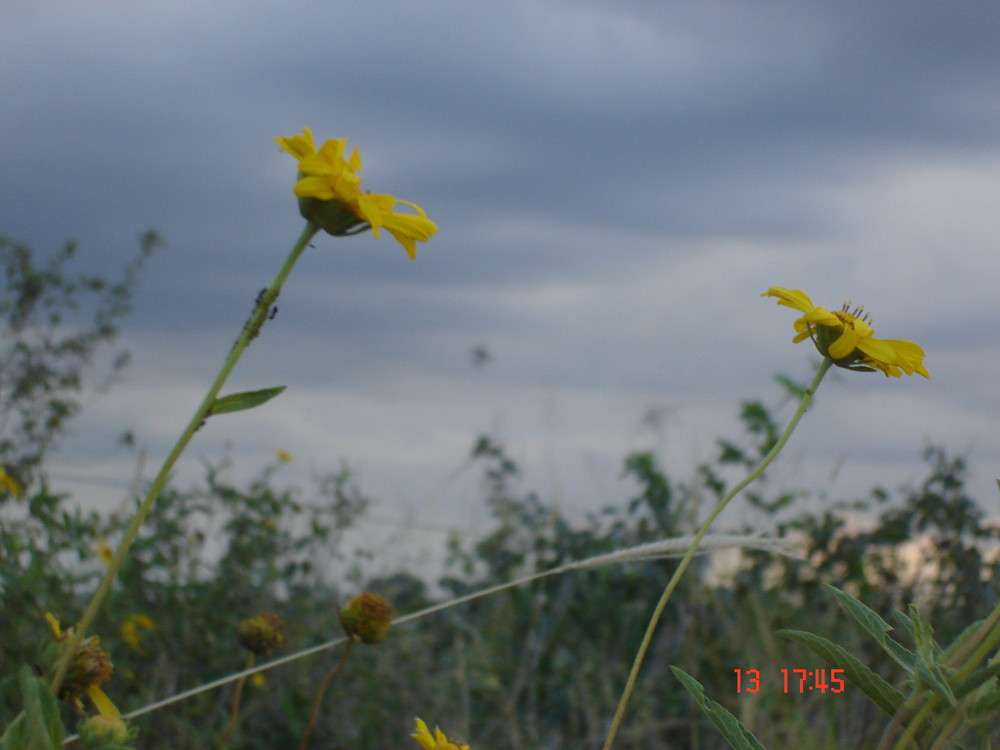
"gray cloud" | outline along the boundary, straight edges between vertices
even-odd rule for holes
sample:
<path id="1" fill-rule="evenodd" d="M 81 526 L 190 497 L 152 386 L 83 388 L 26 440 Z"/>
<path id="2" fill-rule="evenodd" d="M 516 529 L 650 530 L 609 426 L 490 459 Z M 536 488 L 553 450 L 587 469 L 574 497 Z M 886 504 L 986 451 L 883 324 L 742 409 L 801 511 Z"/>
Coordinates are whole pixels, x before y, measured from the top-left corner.
<path id="1" fill-rule="evenodd" d="M 604 436 L 586 449 L 610 465 L 628 448 L 631 427 L 610 427 L 612 413 L 633 427 L 651 402 L 681 405 L 684 423 L 711 451 L 712 428 L 730 429 L 739 398 L 764 394 L 773 371 L 804 371 L 808 350 L 790 345 L 792 314 L 757 296 L 772 283 L 805 288 L 818 303 L 837 307 L 845 297 L 869 304 L 883 337 L 917 339 L 928 351 L 931 382 L 889 382 L 849 374 L 825 396 L 847 415 L 809 445 L 817 465 L 847 444 L 859 455 L 887 450 L 886 472 L 897 477 L 900 455 L 916 463 L 922 435 L 968 435 L 983 459 L 980 487 L 988 486 L 998 442 L 979 407 L 996 398 L 980 374 L 997 369 L 997 213 L 1000 70 L 1000 7 L 922 2 L 763 3 L 683 2 L 399 2 L 367 3 L 11 4 L 0 10 L 0 88 L 6 108 L 1 126 L 3 231 L 42 250 L 75 235 L 81 240 L 82 263 L 110 270 L 127 258 L 137 232 L 151 225 L 164 233 L 171 250 L 156 260 L 128 329 L 138 354 L 129 386 L 204 383 L 301 226 L 290 192 L 295 163 L 270 140 L 310 125 L 319 139 L 347 136 L 362 149 L 366 187 L 420 203 L 442 230 L 411 264 L 391 238 L 317 239 L 279 302 L 280 311 L 239 371 L 241 380 L 278 379 L 341 404 L 383 398 L 397 406 L 399 434 L 449 435 L 420 445 L 420 468 L 406 465 L 398 450 L 353 456 L 379 469 L 376 489 L 393 496 L 451 471 L 455 435 L 486 429 L 500 412 L 530 462 L 544 439 L 582 451 L 581 433 Z M 278 403 L 264 432 L 318 462 L 332 455 L 314 448 L 318 433 L 380 434 L 390 417 L 351 410 L 350 424 L 281 422 Z M 924 407 L 893 439 L 863 437 L 872 415 L 851 405 L 890 396 Z M 520 407 L 538 403 L 539 388 L 563 394 L 574 410 L 572 430 L 550 435 Z M 130 412 L 159 449 L 174 403 Z M 469 364 L 470 347 L 486 342 L 495 358 L 478 375 Z M 563 491 L 580 490 L 583 506 L 590 483 L 564 480 Z M 67 462 L 94 443 L 90 440 L 67 445 Z"/>

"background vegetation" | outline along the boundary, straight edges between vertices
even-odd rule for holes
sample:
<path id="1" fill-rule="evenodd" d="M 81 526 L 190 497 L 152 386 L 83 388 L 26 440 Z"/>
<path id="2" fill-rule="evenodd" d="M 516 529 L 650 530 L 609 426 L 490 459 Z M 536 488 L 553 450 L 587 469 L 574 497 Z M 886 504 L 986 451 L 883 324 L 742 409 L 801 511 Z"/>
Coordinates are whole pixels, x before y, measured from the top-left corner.
<path id="1" fill-rule="evenodd" d="M 782 428 L 761 400 L 741 405 L 742 434 L 718 441 L 718 457 L 682 478 L 666 474 L 651 452 L 625 455 L 622 469 L 635 493 L 581 522 L 570 521 L 520 484 L 518 466 L 492 436 L 479 436 L 471 447 L 495 526 L 483 539 L 452 538 L 449 574 L 434 587 L 404 570 L 381 579 L 329 585 L 312 561 L 337 553 L 341 534 L 364 513 L 369 502 L 346 466 L 306 487 L 279 487 L 272 465 L 244 487 L 223 482 L 222 465 L 207 465 L 203 486 L 163 492 L 93 629 L 115 660 L 115 676 L 104 687 L 123 713 L 242 668 L 245 657 L 235 639 L 240 619 L 271 609 L 291 623 L 284 653 L 337 637 L 336 609 L 361 587 L 382 594 L 404 615 L 438 600 L 634 544 L 692 532 L 697 516 L 726 492 L 727 482 L 766 453 Z M 915 601 L 940 642 L 951 642 L 965 626 L 992 610 L 997 594 L 996 527 L 985 522 L 980 505 L 965 493 L 965 462 L 939 446 L 926 446 L 926 480 L 913 487 L 874 490 L 863 498 L 822 499 L 811 489 L 776 491 L 759 482 L 745 498 L 760 511 L 760 530 L 802 538 L 807 561 L 748 552 L 726 577 L 710 571 L 705 558 L 685 577 L 663 620 L 616 747 L 713 750 L 727 746 L 668 669 L 673 664 L 693 675 L 771 749 L 873 747 L 886 721 L 859 692 L 784 694 L 779 669 L 824 666 L 803 647 L 774 634 L 785 627 L 828 635 L 893 683 L 902 673 L 860 630 L 821 586 L 832 582 L 884 616 Z M 669 560 L 574 571 L 459 606 L 394 629 L 382 645 L 358 648 L 328 695 L 311 746 L 331 748 L 404 748 L 416 714 L 483 749 L 599 748 L 651 610 L 673 568 Z M 68 497 L 48 490 L 44 459 L 80 406 L 86 373 L 99 384 L 108 380 L 92 370 L 96 351 L 114 341 L 116 319 L 125 314 L 141 263 L 159 243 L 150 233 L 119 282 L 67 274 L 72 245 L 40 269 L 26 247 L 0 240 L 0 259 L 6 270 L 0 374 L 0 460 L 30 491 L 0 498 L 0 726 L 9 723 L 20 707 L 15 673 L 21 664 L 34 664 L 49 634 L 42 615 L 50 610 L 67 624 L 79 616 L 103 569 L 96 549 L 119 538 L 129 513 L 85 513 Z M 338 655 L 329 651 L 268 672 L 264 682 L 245 689 L 241 721 L 230 748 L 295 748 L 307 720 L 312 693 Z M 138 718 L 140 748 L 212 747 L 227 723 L 232 685 Z M 761 692 L 736 694 L 733 668 L 760 668 L 764 683 Z M 857 512 L 872 520 L 866 531 L 851 531 L 846 519 Z M 800 386 L 778 377 L 780 390 L 794 394 Z M 127 361 L 123 355 L 111 358 L 111 375 Z"/>

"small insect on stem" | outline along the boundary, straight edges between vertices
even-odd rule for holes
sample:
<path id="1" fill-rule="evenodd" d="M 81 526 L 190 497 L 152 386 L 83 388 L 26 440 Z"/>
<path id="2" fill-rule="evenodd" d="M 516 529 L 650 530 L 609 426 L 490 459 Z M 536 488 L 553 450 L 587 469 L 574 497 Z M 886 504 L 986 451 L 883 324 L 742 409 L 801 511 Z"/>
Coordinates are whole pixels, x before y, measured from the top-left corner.
<path id="1" fill-rule="evenodd" d="M 278 312 L 278 306 L 274 305 L 271 310 L 268 316 L 268 320 L 273 320 L 276 316 Z"/>

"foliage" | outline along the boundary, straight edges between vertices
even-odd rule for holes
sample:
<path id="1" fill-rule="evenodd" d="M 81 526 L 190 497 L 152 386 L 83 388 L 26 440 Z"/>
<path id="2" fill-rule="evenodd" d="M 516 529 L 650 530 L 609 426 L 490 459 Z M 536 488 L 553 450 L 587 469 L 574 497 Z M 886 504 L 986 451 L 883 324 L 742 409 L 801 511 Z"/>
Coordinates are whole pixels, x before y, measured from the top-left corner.
<path id="1" fill-rule="evenodd" d="M 995 530 L 966 491 L 966 463 L 937 446 L 926 446 L 927 477 L 916 486 L 893 491 L 877 488 L 862 499 L 832 500 L 805 490 L 774 489 L 765 477 L 743 496 L 760 518 L 756 526 L 804 540 L 806 561 L 749 552 L 725 576 L 702 560 L 687 575 L 666 609 L 616 748 L 723 749 L 727 736 L 740 747 L 876 747 L 891 713 L 906 710 L 914 683 L 941 701 L 940 716 L 959 705 L 971 721 L 989 716 L 998 704 L 993 666 L 957 675 L 950 659 L 974 638 L 969 626 L 987 615 L 1000 594 Z M 670 475 L 652 452 L 635 452 L 622 462 L 631 495 L 579 521 L 564 517 L 522 485 L 519 467 L 496 438 L 482 435 L 471 450 L 495 526 L 481 538 L 451 537 L 449 574 L 433 587 L 407 569 L 360 581 L 356 559 L 342 551 L 341 538 L 370 505 L 346 465 L 303 488 L 280 487 L 279 464 L 268 466 L 244 487 L 229 482 L 227 463 L 206 463 L 204 483 L 185 489 L 167 486 L 153 507 L 92 630 L 114 657 L 115 674 L 106 688 L 124 712 L 243 668 L 236 632 L 241 620 L 263 609 L 281 613 L 289 625 L 286 653 L 338 637 L 337 612 L 348 588 L 376 590 L 405 615 L 440 600 L 624 547 L 691 532 L 702 505 L 724 497 L 732 477 L 757 464 L 783 432 L 773 408 L 754 400 L 741 405 L 742 435 L 720 441 L 717 459 Z M 533 582 L 396 627 L 378 648 L 359 647 L 334 684 L 314 733 L 315 746 L 396 747 L 416 714 L 430 718 L 480 748 L 599 748 L 652 607 L 677 564 L 669 559 L 582 570 Z M 0 747 L 20 747 L 26 721 L 55 739 L 72 720 L 71 708 L 61 707 L 63 725 L 54 720 L 55 706 L 32 671 L 47 637 L 43 614 L 49 610 L 68 622 L 79 615 L 103 570 L 99 549 L 120 539 L 130 512 L 84 513 L 69 496 L 52 493 L 45 479 L 44 456 L 79 406 L 78 393 L 95 347 L 114 338 L 112 319 L 126 311 L 134 271 L 117 287 L 66 279 L 59 261 L 39 271 L 25 249 L 4 245 L 9 264 L 5 340 L 10 342 L 0 401 L 9 431 L 0 453 L 21 479 L 35 477 L 30 493 L 8 504 L 0 522 L 0 723 L 10 728 Z M 307 722 L 311 695 L 337 656 L 323 653 L 267 672 L 263 683 L 246 687 L 234 748 L 294 747 Z M 142 748 L 215 747 L 229 717 L 230 686 L 135 719 Z M 842 694 L 785 695 L 776 670 L 839 664 L 856 687 Z M 90 335 L 61 329 L 74 294 L 100 295 Z M 759 693 L 736 692 L 732 670 L 754 668 L 770 679 Z M 867 529 L 851 531 L 846 519 L 860 512 L 872 520 Z M 796 399 L 803 386 L 780 376 L 782 394 Z M 976 742 L 986 739 L 993 724 L 982 722 L 970 729 Z"/>
<path id="2" fill-rule="evenodd" d="M 0 264 L 5 270 L 5 284 L 0 304 L 0 462 L 23 485 L 28 485 L 45 455 L 65 429 L 67 421 L 79 413 L 84 369 L 90 365 L 99 348 L 112 342 L 117 336 L 116 320 L 129 312 L 139 273 L 150 256 L 164 244 L 155 232 L 149 231 L 141 235 L 138 256 L 124 267 L 120 280 L 112 282 L 100 275 L 71 275 L 66 266 L 76 255 L 76 243 L 69 242 L 43 266 L 36 263 L 30 247 L 0 236 Z M 109 380 L 126 365 L 129 353 L 120 350 L 113 358 Z"/>
<path id="3" fill-rule="evenodd" d="M 490 747 L 598 747 L 652 602 L 672 570 L 669 561 L 575 572 L 505 592 L 400 628 L 380 648 L 366 650 L 349 663 L 317 729 L 316 741 L 387 747 L 399 733 L 400 718 L 423 712 Z M 124 711 L 240 667 L 234 635 L 238 619 L 266 607 L 282 612 L 293 624 L 288 649 L 302 648 L 335 636 L 340 583 L 323 577 L 314 562 L 367 505 L 346 469 L 316 489 L 315 499 L 304 501 L 298 491 L 274 489 L 276 465 L 243 489 L 224 482 L 225 466 L 206 466 L 206 488 L 164 493 L 96 627 L 116 659 L 115 698 Z M 865 550 L 845 534 L 829 535 L 823 518 L 842 520 L 828 507 L 818 519 L 806 511 L 778 525 L 810 530 L 810 564 L 752 554 L 730 582 L 691 577 L 671 605 L 633 706 L 635 732 L 620 738 L 621 747 L 720 747 L 667 665 L 678 663 L 768 748 L 810 740 L 815 748 L 834 747 L 845 738 L 870 747 L 883 727 L 873 713 L 856 708 L 863 693 L 823 697 L 782 695 L 774 684 L 760 695 L 734 694 L 733 667 L 821 666 L 806 651 L 773 635 L 779 627 L 837 635 L 839 644 L 897 685 L 901 672 L 888 656 L 879 660 L 828 599 L 818 607 L 815 589 L 827 580 L 858 589 L 876 609 L 913 592 L 899 547 L 910 537 L 863 532 L 865 540 L 879 539 L 845 579 L 838 558 L 846 550 Z M 528 570 L 545 569 L 622 546 L 685 531 L 684 519 L 705 483 L 681 483 L 662 473 L 651 453 L 636 453 L 625 460 L 625 474 L 637 485 L 633 499 L 576 525 L 557 515 L 534 494 L 517 492 L 519 469 L 495 440 L 483 436 L 474 447 L 497 528 L 483 539 L 453 542 L 453 575 L 441 582 L 449 594 L 461 594 Z M 4 561 L 4 644 L 37 643 L 43 629 L 40 613 L 80 601 L 99 569 L 92 541 L 120 533 L 120 522 L 72 512 L 69 499 L 38 493 L 28 502 L 39 530 L 30 552 Z M 331 662 L 318 656 L 269 673 L 264 687 L 246 697 L 238 746 L 263 748 L 293 744 L 305 722 L 311 691 Z M 226 720 L 226 691 L 206 694 L 138 720 L 144 747 L 176 747 L 216 735 Z M 951 501 L 963 496 L 957 462 L 929 449 L 929 478 L 896 504 L 879 492 L 882 524 L 905 516 L 907 508 L 932 508 L 929 491 L 947 486 Z M 425 584 L 403 572 L 365 584 L 393 599 L 401 611 L 417 609 L 432 601 Z M 921 596 L 956 603 L 974 586 L 952 565 L 947 578 L 921 581 Z M 120 625 L 139 612 L 157 623 L 136 646 L 123 639 Z M 959 551 L 977 539 L 970 512 L 933 517 L 962 520 L 963 535 L 942 521 Z M 15 663 L 31 663 L 28 651 L 6 648 L 4 674 L 13 676 Z M 768 431 L 747 430 L 745 453 L 761 451 Z M 878 587 L 864 585 L 867 558 L 884 579 Z M 5 679 L 5 706 L 17 706 L 14 679 Z M 725 473 L 725 462 L 697 469 L 701 477 Z M 60 555 L 38 554 L 43 537 Z"/>

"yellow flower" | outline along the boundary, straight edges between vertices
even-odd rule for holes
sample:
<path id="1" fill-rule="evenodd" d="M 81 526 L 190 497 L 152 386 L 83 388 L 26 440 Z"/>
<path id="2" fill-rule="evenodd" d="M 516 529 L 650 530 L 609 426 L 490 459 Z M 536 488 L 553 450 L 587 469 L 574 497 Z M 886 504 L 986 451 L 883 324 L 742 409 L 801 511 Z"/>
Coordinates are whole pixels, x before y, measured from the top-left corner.
<path id="1" fill-rule="evenodd" d="M 274 450 L 274 454 L 279 461 L 283 463 L 291 463 L 295 461 L 295 457 L 291 454 L 283 449 L 279 448 Z"/>
<path id="2" fill-rule="evenodd" d="M 317 152 L 311 130 L 304 128 L 302 135 L 275 138 L 275 142 L 299 161 L 299 179 L 293 191 L 298 195 L 301 215 L 335 237 L 358 233 L 370 228 L 377 238 L 384 227 L 403 245 L 411 259 L 416 259 L 416 241 L 426 241 L 437 231 L 437 227 L 416 204 L 390 196 L 362 192 L 360 172 L 362 164 L 357 148 L 345 159 L 347 139 L 327 140 Z M 398 213 L 393 210 L 398 202 L 413 208 L 416 213 Z"/>
<path id="3" fill-rule="evenodd" d="M 458 745 L 457 743 L 450 741 L 440 729 L 436 728 L 433 737 L 431 734 L 425 722 L 418 718 L 415 719 L 416 725 L 415 731 L 410 735 L 426 750 L 469 750 L 469 745 Z"/>
<path id="4" fill-rule="evenodd" d="M 792 341 L 797 343 L 807 338 L 812 339 L 819 352 L 838 366 L 857 371 L 881 371 L 887 376 L 900 377 L 904 371 L 908 376 L 917 373 L 929 378 L 929 373 L 923 364 L 924 350 L 914 342 L 899 340 L 883 340 L 874 338 L 869 316 L 860 308 L 849 309 L 849 303 L 845 303 L 841 310 L 832 312 L 826 308 L 815 306 L 809 296 L 799 290 L 791 290 L 781 287 L 770 287 L 762 296 L 776 297 L 779 305 L 787 306 L 805 313 L 794 324 L 797 334 Z"/>
<path id="5" fill-rule="evenodd" d="M 120 717 L 118 710 L 99 686 L 112 675 L 113 665 L 109 655 L 100 648 L 98 636 L 92 636 L 82 640 L 77 647 L 59 690 L 59 697 L 73 701 L 77 706 L 82 708 L 81 696 L 86 694 L 102 716 Z M 74 628 L 62 629 L 57 618 L 50 613 L 44 615 L 55 639 L 54 649 L 47 649 L 45 660 L 54 664 L 58 659 L 61 651 L 73 636 Z"/>
<path id="6" fill-rule="evenodd" d="M 8 473 L 5 466 L 0 465 L 0 491 L 6 491 L 15 496 L 20 496 L 24 491 L 20 484 L 13 478 Z"/>
<path id="7" fill-rule="evenodd" d="M 129 645 L 138 653 L 144 652 L 142 641 L 143 637 L 139 629 L 152 630 L 156 629 L 156 624 L 150 617 L 141 613 L 130 615 L 124 620 L 120 628 L 120 634 L 123 640 Z"/>
<path id="8" fill-rule="evenodd" d="M 114 550 L 103 537 L 100 537 L 95 545 L 94 550 L 99 559 L 100 559 L 106 568 L 110 567 L 114 554 Z"/>

